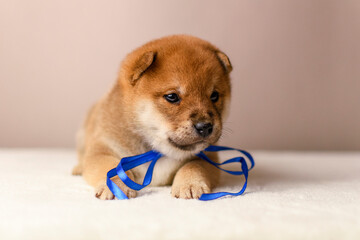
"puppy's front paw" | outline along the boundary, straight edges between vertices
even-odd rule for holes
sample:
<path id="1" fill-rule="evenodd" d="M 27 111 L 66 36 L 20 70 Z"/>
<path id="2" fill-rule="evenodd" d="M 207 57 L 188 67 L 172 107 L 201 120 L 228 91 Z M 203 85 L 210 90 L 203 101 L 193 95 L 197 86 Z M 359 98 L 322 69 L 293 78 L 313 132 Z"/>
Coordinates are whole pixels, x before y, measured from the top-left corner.
<path id="1" fill-rule="evenodd" d="M 115 198 L 115 197 L 106 184 L 106 183 L 101 182 L 95 189 L 95 196 L 100 199 L 103 200 L 111 200 Z M 134 198 L 137 196 L 137 192 L 135 190 L 131 189 L 124 184 L 119 178 L 117 175 L 116 177 L 115 177 L 111 179 L 116 185 L 120 187 L 120 188 L 125 194 L 128 198 Z M 130 178 L 133 179 L 134 179 L 132 172 L 128 171 L 127 173 Z"/>
<path id="2" fill-rule="evenodd" d="M 97 188 L 96 186 L 95 192 L 95 196 L 100 199 L 103 200 L 111 200 L 115 199 L 115 197 L 106 184 L 99 184 Z M 134 198 L 137 196 L 137 192 L 127 187 L 126 188 L 122 187 L 120 187 L 123 192 L 125 193 L 128 198 Z"/>
<path id="3" fill-rule="evenodd" d="M 175 181 L 172 187 L 171 193 L 173 197 L 187 199 L 198 199 L 204 193 L 210 193 L 211 191 L 210 187 L 204 182 L 200 181 L 196 181 L 192 182 L 190 182 L 176 183 Z"/>
<path id="4" fill-rule="evenodd" d="M 107 186 L 106 184 L 99 184 L 95 189 L 95 196 L 100 199 L 103 200 L 111 200 L 115 198 L 115 197 Z"/>
<path id="5" fill-rule="evenodd" d="M 111 200 L 115 199 L 115 197 L 106 184 L 99 184 L 97 188 L 95 190 L 95 196 L 100 199 L 103 200 Z M 121 187 L 121 190 L 125 193 L 128 198 L 134 198 L 137 196 L 137 192 L 136 191 L 129 188 L 124 189 L 124 188 Z"/>

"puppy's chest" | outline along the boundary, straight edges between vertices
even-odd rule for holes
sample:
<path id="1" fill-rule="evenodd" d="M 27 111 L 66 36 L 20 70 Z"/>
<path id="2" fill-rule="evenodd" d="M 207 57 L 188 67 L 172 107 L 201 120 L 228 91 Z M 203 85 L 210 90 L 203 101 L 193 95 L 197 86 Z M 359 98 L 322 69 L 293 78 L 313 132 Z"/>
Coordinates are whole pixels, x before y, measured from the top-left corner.
<path id="1" fill-rule="evenodd" d="M 171 184 L 174 177 L 176 173 L 182 165 L 183 165 L 189 160 L 177 160 L 166 157 L 161 157 L 157 162 L 154 168 L 152 180 L 150 186 L 158 186 L 167 185 Z M 147 163 L 135 168 L 132 170 L 135 176 L 137 182 L 141 183 L 145 175 L 147 170 L 150 163 Z"/>

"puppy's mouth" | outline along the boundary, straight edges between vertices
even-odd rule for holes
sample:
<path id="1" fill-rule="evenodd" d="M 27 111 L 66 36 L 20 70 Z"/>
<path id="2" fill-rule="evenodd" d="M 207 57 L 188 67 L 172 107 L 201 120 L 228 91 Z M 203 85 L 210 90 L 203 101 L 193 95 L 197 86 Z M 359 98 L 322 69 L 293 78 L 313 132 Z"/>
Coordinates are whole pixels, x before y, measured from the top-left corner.
<path id="1" fill-rule="evenodd" d="M 177 148 L 178 148 L 185 151 L 191 151 L 196 149 L 194 148 L 196 148 L 198 144 L 203 144 L 206 142 L 204 141 L 199 141 L 189 144 L 179 144 L 174 141 L 170 138 L 168 138 L 169 143 L 176 147 Z"/>

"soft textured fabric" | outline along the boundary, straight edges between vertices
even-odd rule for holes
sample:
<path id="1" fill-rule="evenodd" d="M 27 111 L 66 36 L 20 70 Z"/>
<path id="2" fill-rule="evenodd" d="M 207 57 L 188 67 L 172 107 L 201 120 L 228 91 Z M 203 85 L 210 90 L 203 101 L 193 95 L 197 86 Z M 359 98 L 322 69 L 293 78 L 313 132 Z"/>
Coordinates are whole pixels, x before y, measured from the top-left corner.
<path id="1" fill-rule="evenodd" d="M 360 153 L 272 152 L 251 151 L 257 164 L 249 176 L 249 184 L 245 194 L 238 197 L 232 197 L 206 202 L 191 200 L 173 199 L 170 194 L 170 187 L 150 187 L 140 191 L 136 199 L 127 200 L 103 201 L 96 199 L 92 188 L 87 185 L 81 177 L 69 175 L 76 162 L 76 153 L 71 150 L 32 150 L 1 149 L 0 154 L 0 239 L 157 239 L 335 239 L 360 239 Z M 242 184 L 243 178 L 224 175 L 220 186 L 215 190 L 236 192 Z"/>

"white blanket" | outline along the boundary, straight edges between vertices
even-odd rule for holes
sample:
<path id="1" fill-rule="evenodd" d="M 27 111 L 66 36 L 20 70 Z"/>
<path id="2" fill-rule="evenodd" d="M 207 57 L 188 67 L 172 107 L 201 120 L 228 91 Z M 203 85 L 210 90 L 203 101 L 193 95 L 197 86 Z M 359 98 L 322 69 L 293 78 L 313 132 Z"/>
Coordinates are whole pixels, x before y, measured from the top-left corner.
<path id="1" fill-rule="evenodd" d="M 69 150 L 29 150 L 1 149 L 0 154 L 0 239 L 125 239 L 306 239 L 360 239 L 360 153 L 268 152 L 253 152 L 256 163 L 255 169 L 250 172 L 249 184 L 245 195 L 206 202 L 195 200 L 174 199 L 170 195 L 170 187 L 149 188 L 141 191 L 136 199 L 128 200 L 101 201 L 94 197 L 93 189 L 87 185 L 81 177 L 71 176 L 70 172 L 76 161 L 75 151 Z M 243 177 L 230 177 L 224 175 L 220 186 L 215 191 L 239 191 L 243 182 Z"/>

